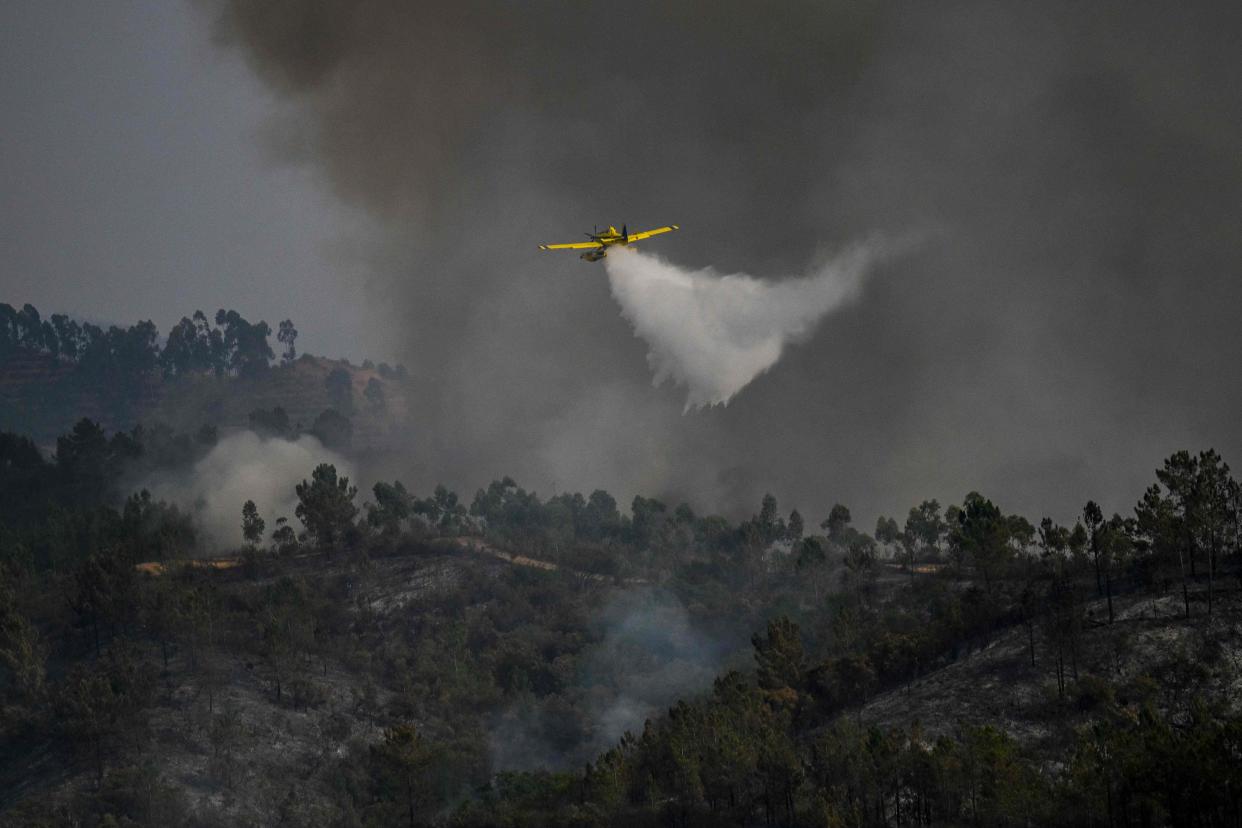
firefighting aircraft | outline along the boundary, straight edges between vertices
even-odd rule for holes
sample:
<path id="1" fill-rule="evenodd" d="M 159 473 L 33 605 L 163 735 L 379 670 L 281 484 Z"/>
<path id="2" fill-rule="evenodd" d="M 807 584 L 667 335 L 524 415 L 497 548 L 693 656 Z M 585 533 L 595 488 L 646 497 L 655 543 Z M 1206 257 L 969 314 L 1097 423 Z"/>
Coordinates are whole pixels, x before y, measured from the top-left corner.
<path id="1" fill-rule="evenodd" d="M 629 234 L 625 224 L 619 232 L 615 227 L 610 225 L 605 232 L 600 232 L 597 227 L 594 232 L 585 234 L 591 240 L 587 242 L 539 245 L 541 250 L 563 250 L 568 249 L 587 250 L 579 257 L 587 261 L 596 262 L 606 257 L 608 247 L 616 245 L 626 245 L 661 234 L 679 230 L 679 225 L 669 225 L 633 234 Z"/>

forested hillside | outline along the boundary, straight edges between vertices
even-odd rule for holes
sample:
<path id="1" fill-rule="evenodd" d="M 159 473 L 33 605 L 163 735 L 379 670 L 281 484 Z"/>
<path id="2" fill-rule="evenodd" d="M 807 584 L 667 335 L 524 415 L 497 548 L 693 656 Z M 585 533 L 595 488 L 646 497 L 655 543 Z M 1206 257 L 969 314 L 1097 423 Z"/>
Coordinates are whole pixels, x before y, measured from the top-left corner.
<path id="1" fill-rule="evenodd" d="M 0 810 L 8 824 L 679 825 L 1236 824 L 1241 803 L 1239 486 L 1215 451 L 1170 455 L 1128 515 L 1106 515 L 1090 500 L 1072 527 L 1010 514 L 977 492 L 946 508 L 931 499 L 864 532 L 841 503 L 819 515 L 785 514 L 769 495 L 750 519 L 735 521 L 643 496 L 623 507 L 606 491 L 543 498 L 505 477 L 466 497 L 442 487 L 419 494 L 392 480 L 362 493 L 331 464 L 307 469 L 291 515 L 266 514 L 251 501 L 236 504 L 245 544 L 209 561 L 196 523 L 184 509 L 124 486 L 147 470 L 189 468 L 213 448 L 214 432 L 153 428 L 111 433 L 83 419 L 46 456 L 23 435 L 0 435 L 0 691 L 3 699 Z M 253 419 L 266 440 L 284 441 L 282 416 L 267 410 Z"/>
<path id="2" fill-rule="evenodd" d="M 272 351 L 272 329 L 264 320 L 253 324 L 236 311 L 220 309 L 211 320 L 201 310 L 182 319 L 163 336 L 151 321 L 105 328 L 57 313 L 46 319 L 30 304 L 18 310 L 0 302 L 0 427 L 30 436 L 40 444 L 50 443 L 84 415 L 111 430 L 129 430 L 142 423 L 160 422 L 187 431 L 205 425 L 219 429 L 246 428 L 252 411 L 281 409 L 288 420 L 284 428 L 310 432 L 316 428 L 339 441 L 343 433 L 361 450 L 384 445 L 404 429 L 409 414 L 407 377 L 404 367 L 366 362 L 357 367 L 345 361 L 297 354 L 298 331 L 291 320 L 282 321 L 274 335 L 281 354 Z"/>

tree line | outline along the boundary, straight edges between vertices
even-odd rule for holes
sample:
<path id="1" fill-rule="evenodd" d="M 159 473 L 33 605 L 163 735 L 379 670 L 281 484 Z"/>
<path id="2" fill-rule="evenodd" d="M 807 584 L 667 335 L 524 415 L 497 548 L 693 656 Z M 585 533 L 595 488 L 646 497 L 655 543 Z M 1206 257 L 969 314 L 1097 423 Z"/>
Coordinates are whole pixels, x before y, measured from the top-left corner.
<path id="1" fill-rule="evenodd" d="M 88 375 L 112 379 L 142 378 L 161 371 L 166 378 L 196 373 L 222 375 L 252 376 L 266 369 L 275 357 L 268 340 L 272 332 L 266 321 L 251 323 L 235 310 L 220 310 L 214 315 L 215 326 L 201 310 L 181 320 L 169 330 L 164 346 L 159 346 L 159 331 L 151 321 L 141 321 L 127 328 L 112 325 L 105 329 L 88 322 L 79 322 L 61 313 L 44 320 L 36 308 L 28 303 L 19 310 L 0 302 L 0 352 L 11 352 L 20 349 L 46 354 L 77 366 Z M 291 320 L 281 321 L 277 337 L 284 346 L 281 361 L 290 363 L 296 356 L 295 342 L 298 334 Z"/>
<path id="2" fill-rule="evenodd" d="M 106 328 L 84 321 L 79 322 L 64 314 L 53 314 L 45 320 L 34 306 L 26 303 L 19 309 L 0 302 L 0 355 L 21 350 L 48 355 L 75 367 L 85 376 L 111 382 L 133 383 L 156 374 L 168 378 L 196 375 L 255 377 L 266 371 L 277 358 L 269 340 L 273 334 L 280 348 L 279 364 L 289 364 L 296 360 L 298 331 L 291 319 L 281 321 L 274 332 L 266 321 L 251 322 L 236 310 L 219 309 L 210 319 L 201 309 L 181 319 L 169 329 L 161 347 L 159 330 L 149 319 L 127 327 L 113 325 Z M 384 379 L 400 379 L 406 375 L 405 367 L 381 363 L 377 369 Z"/>
<path id="3" fill-rule="evenodd" d="M 1226 824 L 1237 808 L 1238 722 L 1211 691 L 1212 675 L 1224 669 L 1221 615 L 1237 611 L 1232 579 L 1239 571 L 1238 486 L 1216 452 L 1177 452 L 1164 461 L 1130 516 L 1108 516 L 1091 500 L 1071 527 L 1011 515 L 977 492 L 946 508 L 930 499 L 863 532 L 840 503 L 817 523 L 765 496 L 752 517 L 736 521 L 638 495 L 623 509 L 606 490 L 541 497 L 506 477 L 464 498 L 442 485 L 419 497 L 400 481 L 378 482 L 366 496 L 331 464 L 319 464 L 295 489 L 295 514 L 276 516 L 251 500 L 237 505 L 245 542 L 239 567 L 222 571 L 174 564 L 194 552 L 198 534 L 184 511 L 124 486 L 146 469 L 184 467 L 211 449 L 215 433 L 179 434 L 159 426 L 112 435 L 86 420 L 60 439 L 50 459 L 20 435 L 0 434 L 0 607 L 0 685 L 5 699 L 3 739 L 15 758 L 34 735 L 51 731 L 97 777 L 97 794 L 75 812 L 120 815 L 154 825 L 184 806 L 157 771 L 137 763 L 161 673 L 192 686 L 210 753 L 211 785 L 242 786 L 245 734 L 227 700 L 231 665 L 244 661 L 276 709 L 318 711 L 324 751 L 315 794 L 339 824 L 803 825 L 1064 824 Z M 595 709 L 601 694 L 632 694 L 634 676 L 682 670 L 684 656 L 641 645 L 603 663 L 594 654 L 609 634 L 594 620 L 602 603 L 634 581 L 658 585 L 682 606 L 694 631 L 748 653 L 754 667 L 723 671 L 712 686 L 687 693 L 600 754 Z M 1040 721 L 1059 737 L 1037 754 L 996 725 L 968 726 L 930 737 L 920 726 L 875 727 L 860 712 L 879 693 L 901 691 L 1008 633 L 1022 635 L 1026 669 L 1048 683 Z M 1116 629 L 1132 596 L 1167 594 L 1201 631 L 1202 651 L 1174 652 L 1139 675 L 1122 674 L 1103 661 L 1092 631 Z M 519 773 L 497 763 L 493 734 L 515 710 L 522 710 L 522 738 L 579 765 Z M 477 566 L 439 539 L 462 534 L 559 563 L 559 572 Z M 451 561 L 461 574 L 405 610 L 393 609 L 390 564 L 407 558 L 429 573 Z M 355 700 L 346 711 L 328 700 L 328 670 L 349 675 Z M 164 578 L 144 574 L 136 563 L 168 561 Z M 286 821 L 322 821 L 288 802 Z"/>

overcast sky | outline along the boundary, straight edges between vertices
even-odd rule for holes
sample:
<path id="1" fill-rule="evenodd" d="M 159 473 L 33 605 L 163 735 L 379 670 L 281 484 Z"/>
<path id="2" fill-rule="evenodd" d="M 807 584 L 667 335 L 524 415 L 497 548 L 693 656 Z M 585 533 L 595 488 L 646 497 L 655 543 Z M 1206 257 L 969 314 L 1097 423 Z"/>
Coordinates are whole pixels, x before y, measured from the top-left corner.
<path id="1" fill-rule="evenodd" d="M 505 473 L 533 486 L 683 496 L 707 508 L 754 509 L 765 489 L 819 521 L 840 500 L 870 522 L 932 496 L 951 503 L 976 488 L 1009 510 L 1070 520 L 1088 497 L 1126 513 L 1170 451 L 1214 446 L 1240 464 L 1242 280 L 1242 120 L 1239 3 L 786 3 L 662 3 L 288 2 L 272 3 L 6 3 L 0 13 L 0 202 L 3 299 L 109 319 L 152 318 L 164 329 L 184 312 L 228 304 L 253 317 L 296 319 L 308 351 L 404 360 L 420 383 L 418 422 L 393 463 L 422 487 L 439 478 L 469 490 Z M 682 224 L 682 232 L 650 246 L 678 264 L 777 279 L 803 274 L 834 251 L 876 235 L 922 241 L 872 274 L 858 302 L 839 311 L 725 407 L 683 416 L 681 389 L 651 387 L 645 348 L 618 313 L 600 268 L 533 248 L 604 223 Z"/>
<path id="2" fill-rule="evenodd" d="M 302 333 L 301 346 L 330 355 L 391 357 L 352 302 L 351 251 L 366 223 L 314 183 L 314 171 L 274 162 L 261 137 L 279 104 L 234 55 L 211 44 L 209 15 L 189 3 L 154 0 L 68 0 L 50 3 L 19 1 L 0 5 L 0 301 L 126 324 L 148 317 L 164 332 L 184 314 L 234 306 L 249 318 L 293 319 Z"/>

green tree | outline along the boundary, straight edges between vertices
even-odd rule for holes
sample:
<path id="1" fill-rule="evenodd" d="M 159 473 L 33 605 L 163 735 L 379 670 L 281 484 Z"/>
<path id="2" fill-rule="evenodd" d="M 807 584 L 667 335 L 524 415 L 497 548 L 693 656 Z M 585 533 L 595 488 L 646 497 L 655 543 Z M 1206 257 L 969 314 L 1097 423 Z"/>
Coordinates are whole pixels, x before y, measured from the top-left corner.
<path id="1" fill-rule="evenodd" d="M 177 506 L 154 500 L 145 488 L 126 499 L 121 516 L 121 522 L 117 529 L 120 539 L 118 547 L 122 549 L 125 558 L 134 563 L 146 561 L 165 561 L 181 557 L 194 547 L 197 541 L 197 532 L 190 515 L 181 511 Z"/>
<path id="2" fill-rule="evenodd" d="M 159 366 L 158 330 L 149 319 L 125 329 L 112 326 L 105 331 L 96 326 L 87 324 L 82 327 L 82 344 L 77 375 L 86 379 L 110 397 L 111 401 L 120 408 L 130 406 L 144 384 Z"/>
<path id="3" fill-rule="evenodd" d="M 414 501 L 412 505 L 413 513 L 423 516 L 431 526 L 444 530 L 454 530 L 464 524 L 467 512 L 465 506 L 459 502 L 458 494 L 440 483 L 435 489 L 431 497 Z M 506 506 L 503 495 L 501 500 L 490 513 L 497 526 L 502 526 L 506 521 Z M 514 493 L 519 501 L 526 501 L 525 492 L 513 484 Z M 475 512 L 475 506 L 480 502 L 478 492 L 469 514 L 482 515 L 482 512 Z M 526 508 L 520 507 L 516 511 L 525 512 Z M 510 483 L 514 483 L 511 479 L 505 478 Z M 495 489 L 489 488 L 493 493 Z"/>
<path id="4" fill-rule="evenodd" d="M 1088 558 L 1088 549 L 1089 541 L 1087 533 L 1081 522 L 1077 521 L 1067 537 L 1068 558 L 1075 572 L 1085 569 Z"/>
<path id="5" fill-rule="evenodd" d="M 1171 530 L 1174 537 L 1179 538 L 1179 561 L 1184 569 L 1188 557 L 1191 578 L 1196 575 L 1196 561 L 1201 553 L 1207 558 L 1208 580 L 1208 615 L 1213 611 L 1216 561 L 1221 549 L 1226 545 L 1229 528 L 1233 523 L 1235 515 L 1231 510 L 1231 504 L 1237 484 L 1230 477 L 1229 468 L 1213 449 L 1195 456 L 1185 451 L 1178 452 L 1166 459 L 1163 468 L 1157 471 L 1157 478 L 1168 492 L 1169 504 L 1161 511 L 1158 491 L 1152 494 L 1154 503 L 1140 506 L 1139 521 L 1148 531 Z M 1162 518 L 1168 522 L 1167 528 L 1156 525 Z"/>
<path id="6" fill-rule="evenodd" d="M 1019 822 L 1031 813 L 1031 802 L 1027 799 L 1035 787 L 1030 768 L 1021 761 L 1016 744 L 1010 736 L 990 725 L 968 729 L 963 737 L 962 772 L 967 805 L 974 824 L 999 825 Z"/>
<path id="7" fill-rule="evenodd" d="M 858 706 L 860 715 L 862 707 L 876 683 L 875 669 L 868 656 L 861 654 L 843 656 L 830 660 L 813 671 L 812 682 L 814 691 L 819 699 L 831 709 Z"/>
<path id="8" fill-rule="evenodd" d="M 656 499 L 636 496 L 631 505 L 631 530 L 635 545 L 641 549 L 646 549 L 650 547 L 665 519 L 667 508 L 666 504 Z"/>
<path id="9" fill-rule="evenodd" d="M 367 504 L 367 521 L 370 526 L 388 536 L 394 536 L 400 532 L 401 524 L 412 515 L 414 498 L 408 493 L 402 483 L 397 481 L 391 484 L 380 481 L 373 486 L 374 504 Z"/>
<path id="10" fill-rule="evenodd" d="M 4 572 L 0 567 L 0 663 L 9 673 L 8 680 L 0 683 L 4 696 L 16 702 L 35 703 L 43 695 L 46 673 L 47 649 L 38 631 L 25 615 L 18 610 L 17 596 Z"/>
<path id="11" fill-rule="evenodd" d="M 828 539 L 838 545 L 844 546 L 848 541 L 847 532 L 851 519 L 850 509 L 839 503 L 833 506 L 828 517 L 821 524 L 821 528 L 827 532 Z"/>
<path id="12" fill-rule="evenodd" d="M 844 568 L 841 576 L 843 584 L 854 597 L 864 603 L 870 603 L 874 591 L 877 574 L 875 564 L 876 546 L 874 540 L 867 535 L 854 532 L 854 536 L 849 542 L 843 557 Z"/>
<path id="13" fill-rule="evenodd" d="M 296 533 L 288 523 L 287 517 L 281 516 L 276 519 L 276 527 L 272 534 L 271 538 L 275 551 L 281 555 L 288 555 L 296 550 L 298 543 Z"/>
<path id="14" fill-rule="evenodd" d="M 61 684 L 55 702 L 58 724 L 71 741 L 89 746 L 94 756 L 98 778 L 103 778 L 105 754 L 114 742 L 130 732 L 136 719 L 149 704 L 154 687 L 154 672 L 130 648 L 113 647 L 91 665 L 79 664 L 74 666 Z"/>
<path id="15" fill-rule="evenodd" d="M 794 555 L 795 565 L 799 572 L 809 576 L 812 584 L 816 602 L 820 601 L 822 585 L 823 574 L 827 561 L 827 553 L 819 538 L 812 536 L 803 539 L 796 546 Z"/>
<path id="16" fill-rule="evenodd" d="M 898 544 L 902 538 L 902 533 L 895 519 L 887 517 L 881 515 L 877 520 L 875 532 L 875 539 L 880 543 L 886 546 L 890 546 Z"/>
<path id="17" fill-rule="evenodd" d="M 1176 556 L 1180 576 L 1185 617 L 1190 618 L 1189 591 L 1181 531 L 1175 505 L 1171 498 L 1165 497 L 1159 485 L 1154 484 L 1148 488 L 1135 508 L 1137 533 L 1143 543 L 1158 560 L 1164 561 Z"/>
<path id="18" fill-rule="evenodd" d="M 1036 535 L 1036 528 L 1023 516 L 1014 514 L 1006 517 L 1006 534 L 1012 553 L 1028 559 L 1030 548 L 1035 541 Z"/>
<path id="19" fill-rule="evenodd" d="M 401 724 L 386 729 L 380 744 L 372 749 L 372 755 L 378 766 L 381 774 L 387 781 L 386 788 L 397 793 L 403 802 L 410 828 L 416 826 L 417 812 L 427 805 L 426 777 L 428 769 L 435 760 L 435 752 L 424 741 L 413 724 Z"/>
<path id="20" fill-rule="evenodd" d="M 329 408 L 320 413 L 316 418 L 311 429 L 311 433 L 322 442 L 325 447 L 336 450 L 348 449 L 352 443 L 352 424 L 349 418 L 334 409 Z"/>
<path id="21" fill-rule="evenodd" d="M 1220 556 L 1227 545 L 1230 531 L 1236 514 L 1231 507 L 1238 484 L 1230 477 L 1230 468 L 1213 449 L 1200 452 L 1197 459 L 1199 471 L 1197 483 L 1199 506 L 1196 516 L 1197 543 L 1206 551 L 1208 568 L 1208 615 L 1212 615 L 1214 602 L 1214 584 Z"/>
<path id="22" fill-rule="evenodd" d="M 923 502 L 910 510 L 905 525 L 905 534 L 916 541 L 919 555 L 932 555 L 933 559 L 939 557 L 941 542 L 948 529 L 944 519 L 940 516 L 940 504 L 934 499 Z"/>
<path id="23" fill-rule="evenodd" d="M 358 488 L 351 486 L 348 477 L 338 477 L 336 467 L 331 464 L 321 464 L 313 471 L 311 481 L 304 480 L 294 488 L 299 502 L 294 512 L 322 549 L 330 551 L 334 545 L 344 540 L 352 527 L 358 510 L 354 503 Z"/>
<path id="24" fill-rule="evenodd" d="M 960 566 L 967 561 L 972 562 L 983 576 L 986 586 L 990 591 L 993 578 L 1007 561 L 1010 551 L 1008 545 L 1008 524 L 996 506 L 976 492 L 971 492 L 967 496 L 959 513 L 950 540 Z"/>
<path id="25" fill-rule="evenodd" d="M 304 581 L 285 576 L 263 589 L 257 615 L 261 639 L 260 651 L 270 674 L 277 703 L 283 701 L 283 692 L 286 686 L 291 684 L 295 686 L 308 657 L 315 645 L 316 609 L 312 602 L 312 594 Z M 298 693 L 293 694 L 295 704 L 299 703 Z"/>
<path id="26" fill-rule="evenodd" d="M 1200 494 L 1198 488 L 1199 469 L 1197 459 L 1187 451 L 1178 451 L 1165 460 L 1162 469 L 1156 470 L 1157 478 L 1167 491 L 1173 507 L 1172 513 L 1182 545 L 1180 552 L 1188 562 L 1191 576 L 1195 576 L 1197 554 L 1195 524 L 1200 504 Z"/>
<path id="27" fill-rule="evenodd" d="M 798 625 L 785 616 L 781 616 L 768 622 L 766 636 L 752 635 L 752 644 L 757 665 L 756 675 L 759 686 L 766 690 L 779 690 L 787 687 L 797 691 L 803 687 L 806 666 L 803 646 Z"/>
<path id="28" fill-rule="evenodd" d="M 165 345 L 160 354 L 159 361 L 165 378 L 180 376 L 190 373 L 193 360 L 194 338 L 194 324 L 189 318 L 184 317 L 170 329 L 166 338 Z"/>
<path id="29" fill-rule="evenodd" d="M 1083 509 L 1082 522 L 1087 532 L 1090 551 L 1094 565 L 1097 595 L 1102 597 L 1104 593 L 1101 554 L 1101 541 L 1100 534 L 1104 524 L 1104 516 L 1098 504 L 1089 500 Z"/>
<path id="30" fill-rule="evenodd" d="M 103 429 L 94 421 L 84 418 L 76 423 L 70 433 L 57 438 L 55 462 L 66 492 L 74 502 L 86 506 L 101 503 L 109 500 L 114 491 L 115 481 L 119 475 L 121 459 L 113 449 Z"/>
<path id="31" fill-rule="evenodd" d="M 75 321 L 63 314 L 53 314 L 50 319 L 57 338 L 59 356 L 71 362 L 76 362 L 80 358 L 83 345 L 81 326 Z"/>
<path id="32" fill-rule="evenodd" d="M 579 522 L 579 530 L 588 540 L 602 540 L 606 537 L 615 536 L 620 530 L 622 521 L 615 498 L 606 491 L 597 488 L 589 496 Z"/>
<path id="33" fill-rule="evenodd" d="M 1038 531 L 1038 543 L 1042 557 L 1046 560 L 1063 557 L 1067 549 L 1069 540 L 1069 531 L 1064 527 L 1056 525 L 1050 517 L 1044 517 L 1041 521 Z"/>
<path id="34" fill-rule="evenodd" d="M 259 513 L 255 504 L 252 500 L 248 500 L 243 504 L 242 515 L 242 526 L 243 536 L 247 543 L 253 547 L 261 542 L 266 526 L 265 522 Z"/>
<path id="35" fill-rule="evenodd" d="M 224 364 L 238 375 L 244 377 L 257 377 L 267 371 L 274 354 L 267 340 L 272 331 L 265 321 L 252 324 L 234 310 L 226 311 L 222 309 L 216 313 L 215 321 L 222 331 L 222 355 Z"/>
<path id="36" fill-rule="evenodd" d="M 297 358 L 295 343 L 298 336 L 298 332 L 291 320 L 287 319 L 280 322 L 278 328 L 277 339 L 284 347 L 281 357 L 282 364 L 289 365 Z"/>
<path id="37" fill-rule="evenodd" d="M 787 524 L 787 536 L 790 541 L 796 542 L 802 539 L 804 528 L 804 519 L 798 510 L 794 509 L 790 513 Z"/>
<path id="38" fill-rule="evenodd" d="M 786 532 L 784 521 L 779 517 L 777 499 L 771 494 L 767 492 L 762 499 L 760 512 L 755 521 L 764 543 L 769 543 L 784 536 Z"/>
<path id="39" fill-rule="evenodd" d="M 1115 513 L 1104 526 L 1103 534 L 1105 569 L 1105 590 L 1110 623 L 1114 622 L 1113 591 L 1112 573 L 1118 569 L 1125 572 L 1125 567 L 1133 561 L 1136 548 L 1134 539 L 1138 533 L 1136 519 L 1125 519 Z"/>
<path id="40" fill-rule="evenodd" d="M 1078 653 L 1081 635 L 1081 608 L 1078 594 L 1073 580 L 1063 567 L 1057 567 L 1048 585 L 1048 591 L 1044 601 L 1045 608 L 1044 623 L 1049 646 L 1055 657 L 1055 672 L 1059 696 L 1064 697 L 1067 686 L 1066 668 L 1068 664 L 1076 681 L 1078 677 Z"/>
<path id="41" fill-rule="evenodd" d="M 138 608 L 134 559 L 113 547 L 96 551 L 81 562 L 74 573 L 73 592 L 67 597 L 70 607 L 90 626 L 95 652 L 99 654 L 102 648 L 102 627 L 106 624 L 113 636 L 131 620 Z"/>
<path id="42" fill-rule="evenodd" d="M 199 373 L 215 372 L 218 376 L 228 368 L 225 362 L 225 345 L 221 331 L 212 327 L 205 314 L 200 310 L 194 313 L 192 318 L 183 317 L 169 332 L 158 361 L 166 377 L 176 377 Z"/>

